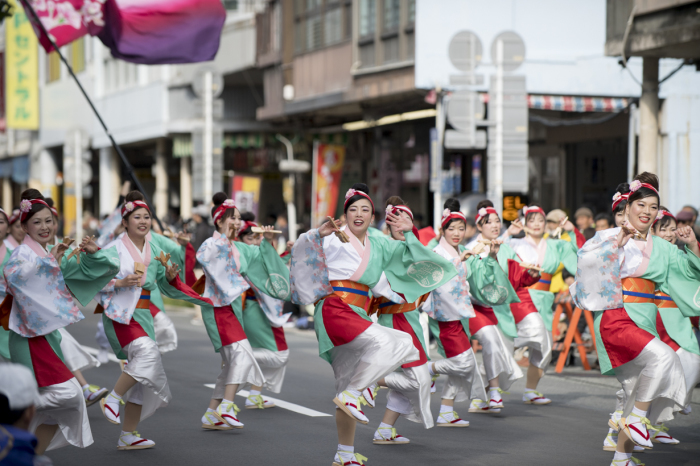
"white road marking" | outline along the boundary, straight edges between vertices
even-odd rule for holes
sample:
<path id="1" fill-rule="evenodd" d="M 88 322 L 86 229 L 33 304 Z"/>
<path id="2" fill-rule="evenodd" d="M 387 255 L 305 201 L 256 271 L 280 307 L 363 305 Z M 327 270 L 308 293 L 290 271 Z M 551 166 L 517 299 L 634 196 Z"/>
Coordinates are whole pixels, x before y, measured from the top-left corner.
<path id="1" fill-rule="evenodd" d="M 269 400 L 275 403 L 277 407 L 289 410 L 301 414 L 312 417 L 329 417 L 333 415 L 324 413 L 296 404 L 288 402 L 268 396 L 264 395 L 264 399 Z M 245 390 L 241 390 L 236 394 L 246 398 L 249 396 L 249 392 Z M 215 388 L 215 384 L 204 384 L 205 387 L 213 389 Z"/>
<path id="2" fill-rule="evenodd" d="M 81 345 L 84 350 L 92 355 L 96 357 L 99 354 L 100 350 L 99 349 Z M 119 360 L 112 352 L 108 352 L 108 359 L 113 362 L 117 363 L 120 361 Z"/>

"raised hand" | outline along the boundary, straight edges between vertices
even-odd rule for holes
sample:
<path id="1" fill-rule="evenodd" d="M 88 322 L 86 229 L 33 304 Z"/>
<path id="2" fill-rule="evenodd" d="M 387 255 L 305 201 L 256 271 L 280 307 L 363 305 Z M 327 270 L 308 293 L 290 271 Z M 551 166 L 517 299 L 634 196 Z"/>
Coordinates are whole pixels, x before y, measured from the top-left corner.
<path id="1" fill-rule="evenodd" d="M 64 243 L 59 243 L 51 249 L 51 253 L 60 265 L 61 260 L 68 249 L 68 245 Z"/>
<path id="2" fill-rule="evenodd" d="M 182 231 L 176 235 L 176 239 L 178 243 L 182 246 L 186 246 L 189 243 L 191 238 L 190 235 Z"/>
<path id="3" fill-rule="evenodd" d="M 460 254 L 460 260 L 463 262 L 469 258 L 471 256 L 472 256 L 476 254 L 471 250 L 465 250 L 461 253 Z"/>
<path id="4" fill-rule="evenodd" d="M 502 244 L 502 241 L 498 240 L 492 240 L 490 246 L 489 257 L 490 255 L 493 259 L 497 260 L 497 255 L 500 249 L 500 245 Z"/>
<path id="5" fill-rule="evenodd" d="M 180 269 L 178 265 L 174 264 L 175 265 L 167 266 L 166 269 L 166 277 L 168 282 L 170 282 L 174 279 L 179 275 Z"/>
<path id="6" fill-rule="evenodd" d="M 628 221 L 625 221 L 622 226 L 618 235 L 618 247 L 624 247 L 629 240 L 635 236 L 636 231 Z"/>
<path id="7" fill-rule="evenodd" d="M 386 223 L 391 226 L 395 228 L 396 231 L 400 231 L 405 232 L 412 231 L 413 227 L 413 222 L 410 217 L 404 216 L 400 216 L 393 213 L 389 212 L 386 217 Z"/>
<path id="8" fill-rule="evenodd" d="M 84 237 L 79 246 L 79 249 L 89 254 L 93 254 L 99 250 L 99 248 L 94 241 L 94 236 L 88 236 Z"/>
<path id="9" fill-rule="evenodd" d="M 575 228 L 574 224 L 567 218 L 569 217 L 565 217 L 560 223 L 560 227 L 569 232 L 573 231 Z"/>
<path id="10" fill-rule="evenodd" d="M 513 236 L 519 234 L 522 230 L 523 232 L 523 226 L 521 223 L 519 218 L 513 221 L 509 227 L 507 231 L 508 236 Z"/>
<path id="11" fill-rule="evenodd" d="M 264 231 L 263 235 L 266 240 L 271 243 L 274 239 L 274 232 L 273 234 L 274 227 L 272 226 L 263 226 L 261 227 Z"/>
<path id="12" fill-rule="evenodd" d="M 340 228 L 341 224 L 340 220 L 334 220 L 332 225 L 330 221 L 324 223 L 318 228 L 319 234 L 321 238 L 328 236 L 336 232 L 336 230 Z"/>

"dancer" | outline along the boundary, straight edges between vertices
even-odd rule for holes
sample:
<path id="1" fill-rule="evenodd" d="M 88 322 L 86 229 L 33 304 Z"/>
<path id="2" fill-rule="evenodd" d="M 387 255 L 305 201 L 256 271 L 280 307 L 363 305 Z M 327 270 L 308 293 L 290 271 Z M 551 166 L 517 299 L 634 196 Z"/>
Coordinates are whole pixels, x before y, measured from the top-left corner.
<path id="1" fill-rule="evenodd" d="M 61 335 L 61 341 L 60 346 L 65 364 L 73 374 L 81 386 L 87 406 L 91 406 L 107 396 L 109 391 L 105 388 L 87 382 L 82 372 L 89 369 L 99 366 L 100 363 L 78 343 L 76 339 L 70 334 L 66 328 L 57 329 Z M 48 197 L 45 200 L 51 211 L 53 218 L 51 237 L 48 244 L 54 246 L 60 242 L 58 236 L 59 220 L 59 214 L 55 206 L 52 198 Z M 72 252 L 72 248 L 68 247 L 67 253 Z"/>
<path id="2" fill-rule="evenodd" d="M 386 386 L 390 389 L 387 398 L 387 407 L 382 421 L 374 434 L 373 443 L 382 445 L 411 443 L 409 439 L 396 433 L 395 423 L 402 414 L 410 421 L 422 423 L 426 429 L 434 427 L 434 422 L 430 409 L 431 377 L 428 367 L 429 358 L 420 321 L 420 312 L 417 308 L 422 304 L 428 295 L 422 295 L 415 303 L 408 303 L 399 295 L 392 290 L 386 275 L 382 273 L 380 280 L 371 290 L 374 297 L 369 314 L 378 314 L 377 323 L 384 327 L 401 331 L 408 334 L 420 356 L 419 360 L 401 365 L 403 372 L 395 372 L 387 375 L 384 379 Z M 392 196 L 386 201 L 385 210 L 387 215 L 392 214 L 398 217 L 409 219 L 413 225 L 413 213 L 399 196 Z M 375 407 L 378 384 L 373 384 L 363 391 L 363 395 L 370 406 Z M 392 240 L 405 241 L 405 233 L 388 224 Z M 418 232 L 413 226 L 412 232 L 415 236 Z"/>
<path id="3" fill-rule="evenodd" d="M 7 293 L 6 288 L 6 284 L 4 276 L 4 268 L 6 264 L 11 256 L 13 249 L 8 247 L 8 243 L 4 240 L 9 234 L 10 225 L 8 216 L 4 210 L 0 208 L 0 241 L 3 241 L 0 244 L 0 302 L 5 299 Z M 10 361 L 9 344 L 9 331 L 0 326 L 0 363 Z"/>
<path id="4" fill-rule="evenodd" d="M 368 420 L 360 409 L 365 400 L 361 393 L 375 382 L 387 386 L 383 378 L 402 365 L 420 359 L 409 334 L 372 323 L 366 312 L 370 303 L 369 289 L 376 286 L 384 272 L 394 292 L 403 294 L 406 302 L 413 303 L 422 295 L 449 281 L 457 273 L 450 262 L 432 253 L 419 242 L 412 231 L 413 225 L 409 218 L 389 213 L 386 222 L 397 231 L 403 231 L 407 241 L 390 241 L 367 233 L 375 209 L 366 184 L 356 183 L 346 194 L 344 203 L 347 225 L 343 230 L 338 230 L 339 221 L 328 222 L 300 236 L 292 248 L 291 269 L 292 301 L 297 304 L 315 303 L 314 325 L 319 345 L 319 355 L 333 366 L 336 382 L 336 422 L 338 430 L 339 443 L 333 464 L 339 466 L 350 464 L 362 464 L 367 458 L 353 451 L 356 422 L 367 424 Z"/>
<path id="5" fill-rule="evenodd" d="M 292 313 L 283 313 L 284 301 L 272 298 L 264 293 L 258 293 L 248 277 L 244 277 L 251 287 L 245 292 L 243 302 L 243 326 L 257 363 L 262 371 L 265 381 L 264 387 L 274 393 L 280 393 L 284 379 L 289 356 L 289 352 L 283 327 Z M 261 246 L 263 234 L 252 232 L 252 228 L 259 226 L 254 222 L 255 216 L 251 212 L 241 213 L 242 225 L 238 235 L 239 240 L 250 246 Z M 273 401 L 263 399 L 261 394 L 262 386 L 253 385 L 250 389 L 245 405 L 246 409 L 260 409 L 276 407 Z"/>
<path id="6" fill-rule="evenodd" d="M 554 294 L 549 291 L 552 277 L 561 262 L 571 275 L 576 274 L 577 250 L 586 240 L 570 221 L 566 220 L 562 225 L 563 230 L 576 235 L 576 242 L 543 237 L 545 229 L 545 213 L 539 206 L 526 206 L 522 208 L 525 221 L 524 228 L 517 219 L 512 224 L 508 231 L 526 230 L 526 238 L 516 239 L 509 235 L 507 242 L 523 262 L 541 269 L 539 281 L 527 287 L 522 284 L 517 289 L 521 303 L 512 304 L 511 308 L 518 328 L 518 337 L 515 341 L 515 347 L 528 346 L 530 365 L 527 372 L 526 387 L 522 398 L 524 403 L 536 405 L 550 404 L 551 400 L 536 390 L 539 381 L 543 376 L 552 358 L 552 327 Z M 533 304 L 538 313 L 532 312 Z"/>
<path id="7" fill-rule="evenodd" d="M 161 249 L 147 241 L 147 236 L 151 229 L 151 216 L 149 208 L 140 192 L 132 191 L 126 197 L 122 212 L 122 223 L 127 233 L 106 246 L 105 250 L 119 254 L 120 268 L 116 280 L 111 281 L 99 295 L 100 310 L 105 332 L 113 350 L 119 359 L 129 361 L 109 395 L 101 401 L 102 412 L 111 423 L 123 426 L 117 444 L 118 450 L 127 450 L 151 448 L 156 442 L 140 437 L 136 429 L 140 421 L 152 415 L 156 409 L 167 405 L 171 397 L 167 379 L 155 340 L 153 320 L 150 310 L 150 294 L 157 287 L 166 296 L 205 306 L 211 302 L 201 299 L 178 278 L 178 265 L 168 265 L 168 258 Z M 120 407 L 125 404 L 124 421 L 120 415 Z"/>
<path id="8" fill-rule="evenodd" d="M 21 213 L 19 208 L 15 208 L 12 213 L 8 220 L 9 222 L 9 234 L 5 237 L 4 242 L 7 248 L 14 251 L 22 243 L 24 238 L 26 234 L 24 230 L 21 225 L 20 219 Z"/>
<path id="9" fill-rule="evenodd" d="M 470 292 L 481 302 L 490 306 L 506 299 L 494 284 L 497 274 L 506 279 L 496 260 L 500 245 L 499 241 L 492 242 L 491 250 L 487 258 L 483 260 L 469 251 L 460 251 L 459 246 L 464 239 L 466 228 L 466 217 L 460 210 L 459 200 L 449 198 L 444 205 L 441 227 L 443 233 L 438 245 L 433 249 L 439 256 L 451 261 L 458 271 L 458 275 L 449 282 L 435 290 L 428 299 L 423 307 L 430 317 L 430 329 L 438 342 L 439 352 L 445 359 L 430 363 L 429 367 L 431 375 L 442 374 L 449 376 L 443 390 L 440 412 L 437 422 L 437 427 L 469 427 L 469 422 L 460 418 L 454 408 L 454 401 L 485 400 L 486 392 L 478 368 L 476 358 L 470 343 L 469 330 L 469 321 L 476 316 L 469 296 Z M 501 398 L 497 386 L 495 389 L 493 409 L 503 408 L 502 402 L 495 403 Z"/>
<path id="10" fill-rule="evenodd" d="M 679 228 L 676 232 L 679 241 L 685 244 L 686 254 L 679 254 L 675 246 L 660 238 L 648 235 L 659 210 L 658 177 L 645 171 L 631 183 L 618 186 L 619 195 L 629 194 L 625 211 L 627 220 L 623 227 L 598 232 L 579 252 L 578 270 L 572 292 L 575 303 L 581 308 L 595 311 L 595 331 L 600 367 L 603 374 L 615 374 L 623 387 L 626 399 L 622 415 L 618 422 L 619 436 L 612 466 L 629 464 L 634 445 L 652 449 L 649 427 L 672 419 L 675 406 L 683 407 L 687 393 L 682 365 L 677 354 L 659 339 L 656 329 L 656 309 L 654 289 L 666 285 L 670 295 L 676 303 L 686 298 L 687 288 L 682 287 L 689 280 L 700 280 L 700 251 L 693 230 L 689 227 Z"/>
<path id="11" fill-rule="evenodd" d="M 669 286 L 665 283 L 661 283 L 656 293 L 655 303 L 658 309 L 656 320 L 656 328 L 660 339 L 675 351 L 679 358 L 684 372 L 687 392 L 682 407 L 681 414 L 688 414 L 690 410 L 690 403 L 695 386 L 700 382 L 700 348 L 688 315 L 692 315 L 692 309 L 696 306 L 688 306 L 688 299 L 675 301 L 669 295 Z M 675 245 L 677 238 L 676 234 L 677 226 L 675 217 L 665 208 L 661 207 L 652 228 L 653 234 Z M 676 444 L 681 443 L 669 434 L 666 426 L 661 424 L 653 426 L 652 443 Z M 693 295 L 697 289 L 698 282 L 693 280 L 682 285 L 687 289 L 686 295 Z M 680 307 L 685 307 L 685 312 L 681 311 Z M 686 254 L 679 250 L 678 254 Z"/>
<path id="12" fill-rule="evenodd" d="M 11 361 L 28 366 L 35 374 L 42 398 L 31 427 L 38 439 L 37 454 L 69 444 L 85 448 L 93 442 L 86 411 L 86 403 L 79 384 L 64 363 L 60 346 L 61 336 L 59 329 L 83 319 L 83 315 L 73 302 L 74 296 L 84 307 L 118 272 L 118 259 L 112 251 L 100 251 L 90 238 L 83 239 L 79 246 L 79 257 L 64 257 L 68 246 L 62 242 L 47 250 L 53 231 L 53 216 L 43 196 L 35 188 L 22 192 L 19 223 L 27 234 L 22 243 L 12 254 L 4 269 L 8 295 L 1 308 L 6 309 L 11 305 L 11 311 L 2 324 L 11 331 L 9 341 Z"/>
<path id="13" fill-rule="evenodd" d="M 225 430 L 245 427 L 236 416 L 239 410 L 234 401 L 235 394 L 246 382 L 258 388 L 264 385 L 265 378 L 257 362 L 252 348 L 243 327 L 242 294 L 252 286 L 257 296 L 261 293 L 277 299 L 289 299 L 289 271 L 270 242 L 273 238 L 272 227 L 263 227 L 265 238 L 259 247 L 233 241 L 241 227 L 241 215 L 232 199 L 228 199 L 224 192 L 213 195 L 211 212 L 217 232 L 203 243 L 197 252 L 197 259 L 205 272 L 194 288 L 213 303 L 214 309 L 201 309 L 205 327 L 216 352 L 220 353 L 222 361 L 222 370 L 217 380 L 209 406 L 202 419 L 202 427 L 206 429 Z"/>
<path id="14" fill-rule="evenodd" d="M 480 302 L 472 296 L 472 301 L 475 317 L 469 319 L 469 333 L 482 344 L 483 361 L 482 374 L 488 382 L 489 400 L 472 399 L 469 412 L 484 413 L 499 413 L 503 406 L 501 394 L 510 387 L 515 380 L 522 378 L 523 374 L 513 356 L 513 341 L 517 336 L 517 327 L 509 304 L 520 302 L 516 291 L 508 279 L 497 281 L 497 285 L 507 297 L 502 304 L 490 307 Z M 491 201 L 485 200 L 477 204 L 476 226 L 479 233 L 476 238 L 466 245 L 466 249 L 478 251 L 481 258 L 486 259 L 490 252 L 490 243 L 498 240 L 501 230 L 501 220 Z M 500 244 L 496 258 L 503 271 L 515 276 L 529 273 L 527 269 L 519 266 L 520 259 L 507 244 Z"/>

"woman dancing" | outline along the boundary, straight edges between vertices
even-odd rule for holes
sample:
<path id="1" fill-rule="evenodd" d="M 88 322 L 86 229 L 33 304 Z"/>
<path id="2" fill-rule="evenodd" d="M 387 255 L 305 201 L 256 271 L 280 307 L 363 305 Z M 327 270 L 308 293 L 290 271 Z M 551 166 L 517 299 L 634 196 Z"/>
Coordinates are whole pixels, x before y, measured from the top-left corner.
<path id="1" fill-rule="evenodd" d="M 627 220 L 622 227 L 601 231 L 580 250 L 576 281 L 572 287 L 572 297 L 579 308 L 595 311 L 595 331 L 600 367 L 603 374 L 615 374 L 622 385 L 626 399 L 621 417 L 618 422 L 619 437 L 612 466 L 630 465 L 633 446 L 652 448 L 650 427 L 673 418 L 674 408 L 684 406 L 687 393 L 683 368 L 677 353 L 658 338 L 656 323 L 657 310 L 654 291 L 660 287 L 667 287 L 670 297 L 675 301 L 683 300 L 687 290 L 682 285 L 689 280 L 700 280 L 700 249 L 691 227 L 679 228 L 676 232 L 679 241 L 685 244 L 686 254 L 679 254 L 676 246 L 650 234 L 651 226 L 659 211 L 658 179 L 655 175 L 645 172 L 636 176 L 632 183 L 619 185 L 618 193 L 628 196 L 625 214 Z"/>
<path id="2" fill-rule="evenodd" d="M 339 442 L 333 466 L 362 464 L 367 459 L 353 450 L 356 422 L 367 424 L 368 420 L 360 409 L 366 398 L 361 393 L 373 384 L 387 385 L 383 378 L 402 365 L 420 359 L 409 334 L 372 323 L 367 313 L 370 303 L 370 289 L 378 284 L 383 271 L 394 292 L 402 294 L 408 303 L 413 303 L 422 295 L 448 282 L 457 273 L 450 262 L 434 254 L 420 243 L 412 232 L 413 224 L 409 218 L 387 213 L 387 223 L 397 231 L 403 231 L 406 241 L 390 241 L 381 237 L 369 236 L 368 229 L 375 210 L 366 184 L 357 183 L 346 193 L 344 205 L 347 226 L 339 232 L 339 221 L 329 222 L 302 235 L 292 247 L 291 271 L 292 301 L 298 304 L 315 303 L 314 324 L 319 346 L 319 355 L 333 366 L 336 382 L 336 420 Z"/>

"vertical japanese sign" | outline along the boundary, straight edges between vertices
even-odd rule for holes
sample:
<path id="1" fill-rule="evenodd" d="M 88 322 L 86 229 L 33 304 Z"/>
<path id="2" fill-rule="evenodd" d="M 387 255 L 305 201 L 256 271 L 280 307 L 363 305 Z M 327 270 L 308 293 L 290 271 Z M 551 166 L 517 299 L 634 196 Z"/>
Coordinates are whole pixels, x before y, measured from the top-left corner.
<path id="1" fill-rule="evenodd" d="M 313 163 L 314 161 L 313 172 L 312 219 L 312 228 L 316 228 L 328 216 L 335 216 L 335 212 L 342 173 L 345 157 L 345 146 L 329 144 L 323 144 L 316 142 L 314 146 Z"/>
<path id="2" fill-rule="evenodd" d="M 261 178 L 256 176 L 243 176 L 237 175 L 233 177 L 232 184 L 232 198 L 241 212 L 251 212 L 258 218 L 258 213 L 259 201 L 261 185 Z"/>
<path id="3" fill-rule="evenodd" d="M 6 119 L 8 128 L 35 130 L 39 129 L 38 46 L 37 38 L 23 8 L 14 0 L 9 0 L 14 12 L 13 16 L 5 20 L 6 36 L 6 55 L 5 59 L 6 69 Z"/>

